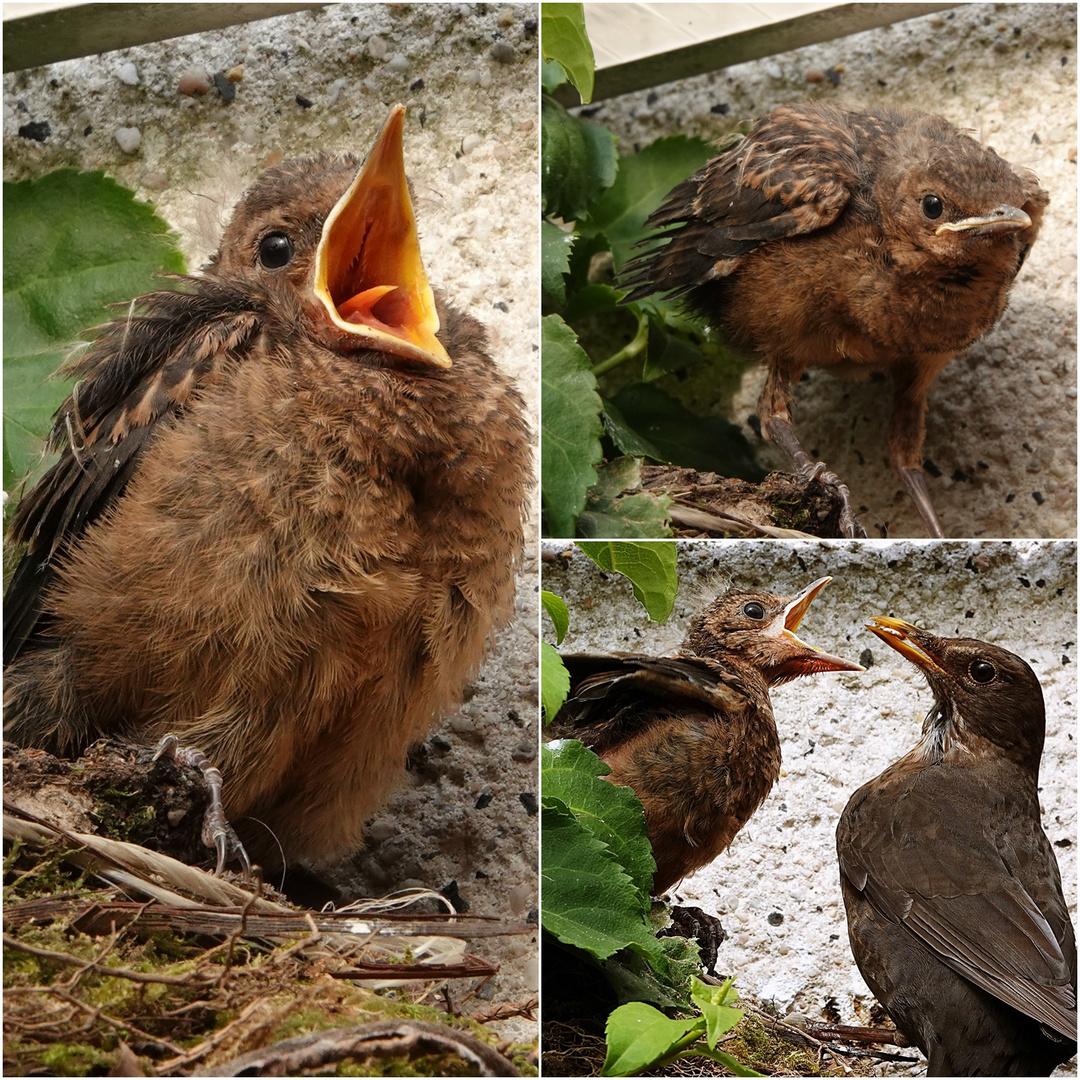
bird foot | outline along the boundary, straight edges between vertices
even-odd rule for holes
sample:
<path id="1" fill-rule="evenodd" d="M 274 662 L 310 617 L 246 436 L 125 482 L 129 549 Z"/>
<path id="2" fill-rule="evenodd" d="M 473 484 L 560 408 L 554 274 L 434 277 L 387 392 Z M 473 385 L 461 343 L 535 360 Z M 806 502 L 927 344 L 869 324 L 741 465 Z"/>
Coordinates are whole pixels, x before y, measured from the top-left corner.
<path id="1" fill-rule="evenodd" d="M 866 531 L 852 509 L 849 489 L 836 474 L 828 470 L 824 462 L 818 461 L 807 468 L 800 465 L 798 472 L 807 481 L 817 480 L 822 484 L 833 487 L 838 493 L 841 504 L 841 510 L 839 522 L 840 530 L 846 538 L 866 538 Z"/>
<path id="2" fill-rule="evenodd" d="M 715 964 L 718 957 L 719 946 L 727 939 L 727 934 L 718 918 L 705 912 L 698 907 L 684 906 L 673 906 L 670 913 L 671 925 L 657 932 L 657 936 L 677 936 L 695 940 L 700 948 L 700 959 L 706 973 L 712 976 L 716 976 Z"/>
<path id="3" fill-rule="evenodd" d="M 228 861 L 235 859 L 241 863 L 245 881 L 251 878 L 251 862 L 240 840 L 225 816 L 221 797 L 223 780 L 221 773 L 209 760 L 202 751 L 195 747 L 181 747 L 175 735 L 165 735 L 157 745 L 152 760 L 156 761 L 167 752 L 176 764 L 200 769 L 209 793 L 209 804 L 204 816 L 201 835 L 203 843 L 216 851 L 215 877 L 221 875 Z"/>

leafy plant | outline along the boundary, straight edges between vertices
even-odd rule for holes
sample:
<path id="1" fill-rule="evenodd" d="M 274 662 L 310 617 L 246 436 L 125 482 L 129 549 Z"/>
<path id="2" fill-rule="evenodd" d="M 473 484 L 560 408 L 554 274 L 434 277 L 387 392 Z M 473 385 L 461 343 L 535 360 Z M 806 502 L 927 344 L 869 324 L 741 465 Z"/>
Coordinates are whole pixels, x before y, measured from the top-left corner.
<path id="1" fill-rule="evenodd" d="M 679 1059 L 697 1056 L 707 1057 L 719 1063 L 735 1076 L 764 1076 L 741 1064 L 736 1058 L 717 1048 L 717 1042 L 743 1018 L 743 1012 L 729 1004 L 737 999 L 730 977 L 719 987 L 708 985 L 696 977 L 691 979 L 690 996 L 700 1015 L 687 1019 L 672 1019 L 652 1006 L 642 1002 L 633 1002 L 622 1005 L 610 1014 L 606 1029 L 608 1050 L 601 1076 L 636 1075 L 650 1068 L 667 1066 Z"/>
<path id="2" fill-rule="evenodd" d="M 718 988 L 701 981 L 697 946 L 678 936 L 656 936 L 670 921 L 670 907 L 650 897 L 656 866 L 649 841 L 643 807 L 634 790 L 605 780 L 612 770 L 579 740 L 559 740 L 541 749 L 542 926 L 566 954 L 589 962 L 601 971 L 620 1005 L 606 1019 L 608 1051 L 601 1075 L 629 1075 L 694 1054 L 710 1057 L 738 1075 L 759 1076 L 716 1047 L 718 1040 L 740 1020 L 743 1012 L 732 1007 L 731 979 Z M 578 542 L 577 546 L 604 571 L 625 575 L 653 621 L 662 622 L 671 614 L 677 589 L 677 547 L 671 542 Z M 569 676 L 554 646 L 545 642 L 542 662 L 544 706 L 549 718 L 555 716 L 569 689 Z M 541 597 L 560 644 L 569 628 L 570 613 L 563 599 L 545 590 Z M 654 1006 L 697 1015 L 671 1019 Z M 551 953 L 544 964 L 561 962 Z"/>
<path id="3" fill-rule="evenodd" d="M 672 187 L 709 161 L 716 149 L 701 139 L 678 136 L 660 139 L 635 154 L 618 156 L 615 136 L 600 125 L 568 112 L 551 94 L 569 78 L 585 103 L 591 99 L 594 62 L 580 4 L 543 4 L 542 13 L 543 54 L 541 275 L 544 309 L 542 336 L 542 489 L 545 533 L 560 536 L 652 537 L 670 535 L 667 497 L 641 491 L 641 462 L 666 462 L 758 481 L 764 476 L 739 429 L 723 419 L 697 417 L 655 384 L 657 379 L 707 361 L 733 381 L 741 366 L 699 318 L 687 314 L 679 303 L 650 297 L 627 304 L 616 277 L 649 234 L 644 222 Z"/>
<path id="4" fill-rule="evenodd" d="M 49 379 L 81 332 L 107 319 L 107 305 L 128 301 L 156 286 L 155 275 L 184 272 L 184 263 L 167 224 L 131 192 L 100 172 L 83 173 L 63 168 L 37 179 L 4 184 L 4 386 L 3 483 L 9 492 L 29 476 L 31 480 L 48 466 L 42 456 L 53 413 L 71 387 Z"/>

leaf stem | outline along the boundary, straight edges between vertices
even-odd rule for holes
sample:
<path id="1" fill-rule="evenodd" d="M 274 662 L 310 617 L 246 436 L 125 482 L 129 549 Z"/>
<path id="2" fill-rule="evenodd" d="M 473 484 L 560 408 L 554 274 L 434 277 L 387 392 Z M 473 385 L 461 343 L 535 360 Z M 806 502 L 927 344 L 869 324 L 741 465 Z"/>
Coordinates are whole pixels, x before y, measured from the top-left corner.
<path id="1" fill-rule="evenodd" d="M 597 377 L 613 369 L 625 361 L 633 358 L 642 352 L 648 342 L 648 317 L 643 313 L 637 313 L 638 329 L 632 341 L 607 359 L 596 364 L 592 369 L 592 374 Z"/>

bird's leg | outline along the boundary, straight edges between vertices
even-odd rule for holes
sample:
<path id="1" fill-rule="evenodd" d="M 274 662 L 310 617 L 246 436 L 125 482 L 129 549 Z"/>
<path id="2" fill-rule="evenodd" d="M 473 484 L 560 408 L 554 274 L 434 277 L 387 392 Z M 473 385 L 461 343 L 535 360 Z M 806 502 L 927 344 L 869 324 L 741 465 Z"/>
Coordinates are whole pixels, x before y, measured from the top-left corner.
<path id="1" fill-rule="evenodd" d="M 671 925 L 657 932 L 657 936 L 677 936 L 697 941 L 700 951 L 700 960 L 707 974 L 716 976 L 715 964 L 718 957 L 719 946 L 727 939 L 727 934 L 718 918 L 705 912 L 698 907 L 684 906 L 673 906 L 670 911 Z"/>
<path id="2" fill-rule="evenodd" d="M 950 357 L 934 355 L 929 357 L 920 357 L 918 362 L 894 365 L 892 372 L 894 395 L 894 404 L 888 442 L 890 461 L 907 489 L 930 537 L 943 538 L 945 534 L 933 506 L 922 467 L 923 447 L 925 432 L 926 397 L 930 384 Z"/>
<path id="3" fill-rule="evenodd" d="M 220 876 L 228 860 L 235 857 L 242 865 L 245 881 L 251 878 L 251 864 L 245 849 L 225 816 L 222 801 L 222 774 L 197 747 L 181 747 L 175 735 L 164 735 L 155 749 L 154 762 L 167 752 L 176 764 L 200 769 L 209 793 L 209 804 L 204 816 L 201 835 L 203 843 L 216 851 L 215 875 Z"/>
<path id="4" fill-rule="evenodd" d="M 758 401 L 758 415 L 767 438 L 782 449 L 791 461 L 800 477 L 808 481 L 815 479 L 836 489 L 841 502 L 840 529 L 849 538 L 866 538 L 865 530 L 852 510 L 849 489 L 834 472 L 828 471 L 824 462 L 815 462 L 804 449 L 796 436 L 790 415 L 792 393 L 791 386 L 795 378 L 781 372 L 778 365 L 771 365 L 767 380 Z"/>

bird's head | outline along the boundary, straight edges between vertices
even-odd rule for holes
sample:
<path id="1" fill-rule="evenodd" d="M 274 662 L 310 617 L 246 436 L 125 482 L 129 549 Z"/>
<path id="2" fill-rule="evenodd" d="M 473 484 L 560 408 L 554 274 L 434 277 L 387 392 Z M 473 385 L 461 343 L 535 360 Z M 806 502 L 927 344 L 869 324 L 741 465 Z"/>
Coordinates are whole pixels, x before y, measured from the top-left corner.
<path id="1" fill-rule="evenodd" d="M 905 127 L 892 145 L 875 179 L 875 201 L 881 210 L 894 259 L 916 265 L 928 258 L 946 267 L 1000 265 L 1010 278 L 1016 273 L 1027 249 L 1035 239 L 1049 196 L 1032 173 L 1013 170 L 1009 163 L 940 117 L 928 115 Z"/>
<path id="2" fill-rule="evenodd" d="M 925 673 L 936 702 L 926 719 L 923 731 L 923 753 L 937 760 L 955 746 L 976 754 L 988 741 L 1003 750 L 1011 760 L 1037 771 L 1045 735 L 1045 715 L 1041 685 L 1029 665 L 1015 654 L 997 646 L 968 638 L 942 638 L 893 617 L 874 617 L 866 625 L 873 633 Z"/>
<path id="3" fill-rule="evenodd" d="M 405 109 L 395 106 L 362 167 L 354 158 L 325 155 L 287 162 L 264 173 L 239 202 L 207 273 L 227 280 L 272 303 L 281 314 L 302 323 L 317 340 L 343 354 L 370 349 L 445 369 L 452 362 L 436 335 L 440 326 L 433 295 L 423 265 L 404 167 L 402 137 Z"/>
<path id="4" fill-rule="evenodd" d="M 758 669 L 769 685 L 777 685 L 802 675 L 828 671 L 862 671 L 861 666 L 820 650 L 802 641 L 795 633 L 813 600 L 831 579 L 826 577 L 817 580 L 793 597 L 779 597 L 771 594 L 733 589 L 721 595 L 692 620 L 685 646 L 698 656 L 714 658 L 736 657 Z"/>

